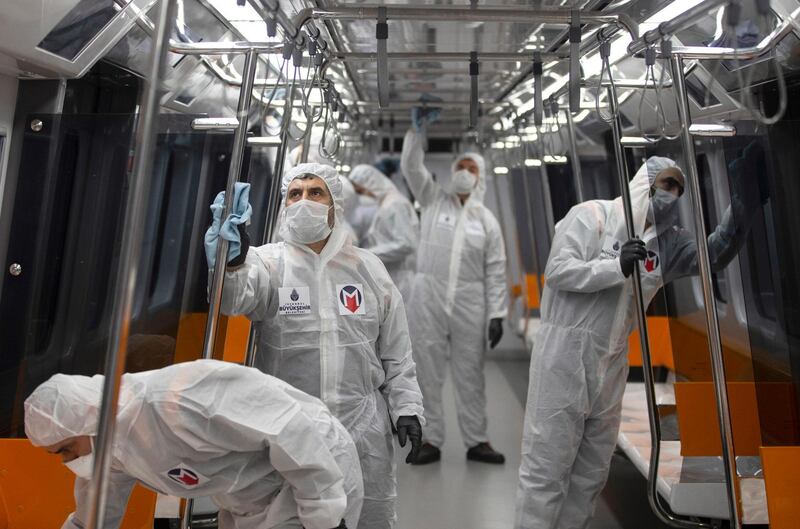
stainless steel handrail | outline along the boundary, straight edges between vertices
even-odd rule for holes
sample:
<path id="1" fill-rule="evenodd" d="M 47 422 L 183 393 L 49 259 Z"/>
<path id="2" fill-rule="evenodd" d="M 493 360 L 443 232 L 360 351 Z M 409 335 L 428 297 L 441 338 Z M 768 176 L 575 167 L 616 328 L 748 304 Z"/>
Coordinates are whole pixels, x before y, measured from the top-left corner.
<path id="1" fill-rule="evenodd" d="M 94 464 L 89 492 L 88 529 L 100 529 L 104 527 L 107 493 L 106 487 L 109 476 L 114 442 L 119 392 L 125 361 L 142 245 L 144 220 L 147 212 L 147 199 L 156 145 L 157 123 L 161 91 L 159 82 L 166 63 L 167 45 L 175 11 L 175 0 L 163 0 L 158 7 L 159 16 L 142 94 L 138 126 L 136 132 L 137 148 L 126 205 L 120 253 L 114 289 L 113 304 L 105 364 L 105 377 L 100 406 Z"/>
<path id="2" fill-rule="evenodd" d="M 575 131 L 575 127 L 571 109 L 568 108 L 564 110 L 566 115 L 569 145 L 569 154 L 571 159 L 571 163 L 574 185 L 576 193 L 577 202 L 581 203 L 585 200 L 584 196 L 582 180 L 582 174 L 579 155 L 578 156 L 577 141 Z"/>
<path id="3" fill-rule="evenodd" d="M 647 484 L 648 500 L 653 511 L 660 520 L 669 525 L 678 527 L 711 528 L 706 524 L 685 520 L 674 515 L 665 508 L 661 502 L 657 488 L 660 457 L 661 430 L 658 414 L 658 407 L 655 393 L 646 309 L 639 272 L 639 264 L 635 262 L 632 276 L 634 301 L 636 305 L 636 315 L 642 356 L 644 385 L 650 430 L 651 448 Z M 629 185 L 629 176 L 622 149 L 622 128 L 618 100 L 614 88 L 608 87 L 608 97 L 611 114 L 616 117 L 611 121 L 615 159 L 626 225 L 628 240 L 640 236 L 635 231 Z"/>
<path id="4" fill-rule="evenodd" d="M 698 60 L 707 59 L 730 60 L 749 60 L 761 57 L 773 50 L 783 39 L 795 31 L 797 22 L 800 17 L 800 8 L 797 8 L 788 16 L 768 35 L 756 46 L 736 49 L 732 48 L 687 46 L 677 46 L 673 48 L 673 56 L 679 56 L 684 60 L 694 59 Z"/>
<path id="5" fill-rule="evenodd" d="M 486 8 L 445 7 L 437 6 L 412 7 L 389 5 L 386 9 L 387 18 L 391 20 L 402 20 L 500 22 L 543 23 L 569 25 L 572 19 L 571 9 Z M 356 7 L 338 6 L 305 8 L 297 13 L 292 22 L 296 27 L 301 28 L 311 19 L 377 19 L 379 6 L 364 5 Z M 619 23 L 635 40 L 638 36 L 638 25 L 628 14 L 621 12 L 583 11 L 581 15 L 581 23 L 603 25 Z"/>
<path id="6" fill-rule="evenodd" d="M 643 51 L 651 45 L 671 36 L 695 23 L 699 17 L 705 15 L 711 10 L 717 8 L 730 2 L 730 0 L 705 0 L 670 20 L 661 24 L 655 29 L 646 32 L 629 44 L 628 49 L 628 55 L 634 55 Z"/>
<path id="7" fill-rule="evenodd" d="M 285 122 L 280 134 L 281 142 L 275 159 L 265 214 L 265 222 L 259 245 L 263 245 L 272 241 L 280 209 L 281 187 L 286 156 L 288 151 L 289 135 L 288 129 L 289 123 Z M 255 326 L 251 323 L 245 355 L 245 365 L 252 368 L 256 360 L 258 332 Z M 294 82 L 293 80 L 285 100 L 284 113 L 286 113 L 293 103 L 294 95 Z M 306 151 L 310 144 L 311 132 L 305 135 L 303 146 Z M 303 156 L 308 156 L 305 151 Z"/>
<path id="8" fill-rule="evenodd" d="M 231 157 L 226 185 L 224 204 L 220 222 L 225 222 L 233 207 L 235 185 L 240 177 L 246 144 L 249 111 L 252 98 L 253 83 L 257 67 L 257 58 L 258 52 L 254 49 L 247 51 L 244 69 L 244 81 L 241 88 L 237 108 L 237 118 L 239 122 L 234 134 Z M 228 241 L 220 237 L 217 245 L 216 260 L 209 292 L 209 313 L 206 326 L 203 350 L 203 358 L 212 358 L 213 354 L 222 297 L 224 277 L 227 264 Z"/>
<path id="9" fill-rule="evenodd" d="M 682 67 L 682 56 L 674 55 L 671 60 L 674 81 L 676 89 L 682 141 L 687 172 L 687 177 L 695 223 L 695 233 L 699 272 L 703 292 L 706 326 L 712 362 L 712 375 L 715 392 L 728 499 L 732 528 L 739 529 L 742 524 L 739 510 L 740 500 L 737 479 L 734 442 L 727 390 L 727 383 L 716 301 L 712 284 L 712 275 L 707 239 L 705 233 L 705 222 L 693 138 L 690 132 L 691 120 L 689 102 Z"/>
<path id="10" fill-rule="evenodd" d="M 429 61 L 452 62 L 469 62 L 471 58 L 471 52 L 390 52 L 386 54 L 389 61 Z M 513 52 L 477 52 L 477 58 L 482 62 L 533 62 L 533 55 L 529 53 Z M 341 52 L 332 54 L 332 58 L 345 61 L 377 61 L 379 53 L 374 52 Z M 542 53 L 542 59 L 548 61 L 564 61 L 569 59 L 569 54 L 564 52 L 557 53 Z"/>

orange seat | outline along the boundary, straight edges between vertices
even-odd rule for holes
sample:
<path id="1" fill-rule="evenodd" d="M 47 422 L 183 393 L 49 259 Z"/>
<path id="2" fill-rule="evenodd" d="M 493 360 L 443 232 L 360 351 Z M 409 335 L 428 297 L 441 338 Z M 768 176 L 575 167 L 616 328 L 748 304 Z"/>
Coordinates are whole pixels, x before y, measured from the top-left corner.
<path id="1" fill-rule="evenodd" d="M 60 527 L 66 518 L 75 508 L 73 493 L 74 474 L 62 464 L 59 457 L 48 453 L 40 448 L 33 447 L 27 439 L 0 439 L 0 529 L 55 529 Z M 137 485 L 130 498 L 122 529 L 152 529 L 157 494 Z"/>

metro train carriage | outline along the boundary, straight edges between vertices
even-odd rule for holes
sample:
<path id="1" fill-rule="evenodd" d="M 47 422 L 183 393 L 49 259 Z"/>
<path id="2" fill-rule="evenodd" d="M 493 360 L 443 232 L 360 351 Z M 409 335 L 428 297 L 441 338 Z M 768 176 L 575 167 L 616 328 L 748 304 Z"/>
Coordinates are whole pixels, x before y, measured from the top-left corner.
<path id="1" fill-rule="evenodd" d="M 489 437 L 506 462 L 497 467 L 464 460 L 455 419 L 463 402 L 454 373 L 446 376 L 443 405 L 449 436 L 440 447 L 442 460 L 428 465 L 405 465 L 407 448 L 397 447 L 396 528 L 459 529 L 629 528 L 800 527 L 800 240 L 800 9 L 795 0 L 580 0 L 559 2 L 414 0 L 368 3 L 352 0 L 3 0 L 0 21 L 0 529 L 58 528 L 75 508 L 72 474 L 57 457 L 33 446 L 26 435 L 24 402 L 53 374 L 106 375 L 97 439 L 92 491 L 106 490 L 120 377 L 205 358 L 252 366 L 260 353 L 258 328 L 245 315 L 223 315 L 224 265 L 205 260 L 213 203 L 219 192 L 246 181 L 253 212 L 246 226 L 251 248 L 282 240 L 286 218 L 281 179 L 302 162 L 322 163 L 346 178 L 362 163 L 377 167 L 414 206 L 425 227 L 426 209 L 408 174 L 409 138 L 421 137 L 430 178 L 462 207 L 477 199 L 455 193 L 458 153 L 477 152 L 485 159 L 483 206 L 496 217 L 505 247 L 506 333 L 482 358 Z M 576 205 L 589 201 L 592 211 L 613 210 L 627 240 L 655 231 L 657 252 L 646 250 L 628 278 L 620 263 L 620 297 L 629 296 L 628 372 L 611 471 L 584 524 L 530 522 L 519 510 L 526 416 L 534 424 L 528 387 L 561 373 L 536 371 L 561 281 L 548 280 L 548 260 L 575 236 Z M 122 528 L 227 527 L 219 507 L 208 497 L 185 500 L 140 481 L 128 503 Z M 649 204 L 658 191 L 651 173 L 648 196 L 634 194 L 636 178 L 654 160 L 671 160 L 682 177 L 667 225 L 653 219 L 655 206 L 639 215 L 636 195 Z M 354 244 L 366 246 L 380 200 L 362 193 L 345 206 Z M 662 233 L 674 231 L 691 258 L 684 272 L 676 273 Z M 416 287 L 404 300 L 415 345 L 414 311 L 421 311 Z M 106 527 L 94 501 L 87 527 Z M 646 296 L 648 272 L 662 278 L 653 297 Z M 597 218 L 597 238 L 614 222 Z M 232 200 L 221 199 L 218 212 L 233 212 Z M 577 307 L 569 328 L 585 325 Z M 622 241 L 609 235 L 615 260 Z M 450 363 L 461 362 L 459 351 L 449 350 Z M 584 292 L 599 291 L 586 276 Z"/>

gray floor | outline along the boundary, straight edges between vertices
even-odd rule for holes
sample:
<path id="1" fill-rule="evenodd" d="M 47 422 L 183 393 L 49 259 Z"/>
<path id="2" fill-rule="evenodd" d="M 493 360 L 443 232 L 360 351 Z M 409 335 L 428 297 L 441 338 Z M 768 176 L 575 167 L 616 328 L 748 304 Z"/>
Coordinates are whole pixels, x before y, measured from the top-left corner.
<path id="1" fill-rule="evenodd" d="M 498 466 L 467 462 L 456 419 L 452 383 L 448 377 L 443 390 L 447 433 L 442 462 L 420 467 L 413 467 L 403 463 L 407 449 L 398 452 L 398 529 L 509 529 L 513 528 L 514 502 L 528 372 L 528 360 L 500 360 L 486 362 L 486 376 L 490 440 L 494 447 L 506 455 L 506 465 Z M 650 512 L 645 493 L 646 481 L 624 456 L 615 456 L 608 485 L 604 491 L 589 529 L 656 529 L 664 527 Z M 504 339 L 498 348 L 522 350 L 523 344 L 513 336 Z"/>

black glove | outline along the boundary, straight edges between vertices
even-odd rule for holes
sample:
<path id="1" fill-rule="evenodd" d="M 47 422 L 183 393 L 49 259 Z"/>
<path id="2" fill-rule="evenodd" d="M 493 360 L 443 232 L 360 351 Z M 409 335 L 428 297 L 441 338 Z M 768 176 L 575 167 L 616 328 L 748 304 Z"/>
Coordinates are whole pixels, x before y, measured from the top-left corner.
<path id="1" fill-rule="evenodd" d="M 629 240 L 623 244 L 620 253 L 619 259 L 622 272 L 625 277 L 629 277 L 633 271 L 635 261 L 643 261 L 647 256 L 647 251 L 644 242 L 637 238 Z"/>
<path id="2" fill-rule="evenodd" d="M 490 344 L 490 348 L 494 348 L 500 341 L 503 335 L 502 318 L 492 318 L 489 324 L 488 335 Z"/>
<path id="3" fill-rule="evenodd" d="M 249 249 L 250 243 L 249 235 L 243 224 L 236 225 L 240 235 L 240 252 L 238 256 L 229 260 L 227 266 L 232 267 L 237 267 L 241 265 L 245 262 L 246 256 Z"/>
<path id="4" fill-rule="evenodd" d="M 406 463 L 410 463 L 416 459 L 422 444 L 422 428 L 417 416 L 402 416 L 397 419 L 396 427 L 398 436 L 398 440 L 401 447 L 405 446 L 408 438 L 411 442 L 411 450 L 406 459 Z"/>

